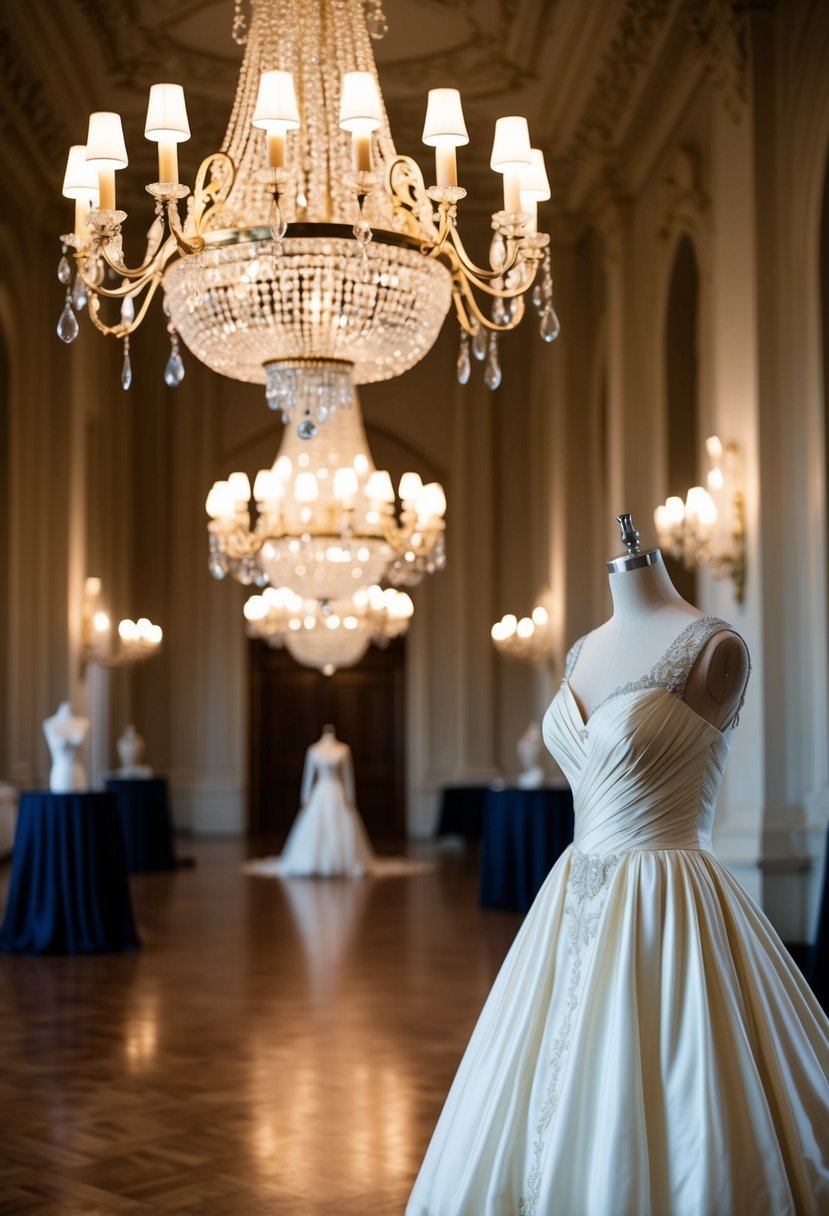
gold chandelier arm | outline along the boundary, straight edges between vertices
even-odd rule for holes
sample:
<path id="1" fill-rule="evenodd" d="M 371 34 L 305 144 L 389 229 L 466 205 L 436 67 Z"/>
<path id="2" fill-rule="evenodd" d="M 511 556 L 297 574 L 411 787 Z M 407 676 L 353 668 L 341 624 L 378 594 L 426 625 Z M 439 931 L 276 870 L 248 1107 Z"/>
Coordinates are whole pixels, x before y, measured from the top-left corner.
<path id="1" fill-rule="evenodd" d="M 443 240 L 434 224 L 431 202 L 428 197 L 420 168 L 411 157 L 398 154 L 388 162 L 386 170 L 386 184 L 391 195 L 395 216 L 400 220 L 402 231 L 422 241 L 429 246 L 440 245 Z"/>
<path id="2" fill-rule="evenodd" d="M 168 200 L 166 204 L 166 213 L 171 236 L 179 252 L 184 255 L 194 254 L 201 251 L 205 244 L 204 238 L 198 232 L 191 238 L 187 238 L 182 227 L 175 200 Z"/>
<path id="3" fill-rule="evenodd" d="M 102 334 L 119 338 L 125 337 L 134 332 L 142 322 L 154 295 L 162 280 L 160 271 L 150 277 L 149 282 L 144 299 L 132 322 L 128 325 L 120 324 L 109 326 L 101 321 L 99 316 L 100 304 L 99 295 L 100 289 L 95 288 L 90 291 L 87 309 L 90 318 L 93 324 Z M 108 296 L 113 296 L 115 292 L 103 292 Z M 122 291 L 120 295 L 125 296 L 128 292 Z"/>
<path id="4" fill-rule="evenodd" d="M 177 243 L 173 234 L 161 243 L 141 267 L 131 268 L 111 256 L 107 248 L 107 242 L 102 242 L 99 246 L 99 253 L 106 265 L 122 278 L 131 281 L 113 288 L 107 288 L 89 279 L 83 269 L 88 255 L 86 251 L 76 252 L 75 257 L 81 277 L 88 287 L 97 294 L 112 298 L 122 298 L 139 293 L 145 284 L 163 271 L 171 257 L 176 251 Z"/>
<path id="5" fill-rule="evenodd" d="M 459 261 L 467 275 L 476 281 L 484 290 L 486 282 L 502 277 L 511 271 L 518 263 L 521 257 L 521 248 L 518 242 L 511 238 L 507 238 L 507 245 L 513 245 L 512 251 L 499 269 L 488 269 L 477 266 L 467 254 L 456 225 L 450 225 L 448 237 L 453 246 Z"/>
<path id="6" fill-rule="evenodd" d="M 236 166 L 232 158 L 225 152 L 219 151 L 211 154 L 203 160 L 198 170 L 195 181 L 191 216 L 197 236 L 201 238 L 211 217 L 220 210 L 228 196 L 236 178 Z"/>
<path id="7" fill-rule="evenodd" d="M 454 280 L 456 312 L 461 324 L 467 332 L 474 333 L 474 325 L 470 322 L 473 316 L 482 327 L 495 332 L 508 332 L 516 328 L 523 318 L 525 310 L 524 292 L 514 293 L 500 298 L 517 298 L 517 308 L 508 322 L 502 323 L 496 322 L 481 311 L 467 278 L 459 273 Z M 491 291 L 488 294 L 497 295 L 500 293 Z"/>

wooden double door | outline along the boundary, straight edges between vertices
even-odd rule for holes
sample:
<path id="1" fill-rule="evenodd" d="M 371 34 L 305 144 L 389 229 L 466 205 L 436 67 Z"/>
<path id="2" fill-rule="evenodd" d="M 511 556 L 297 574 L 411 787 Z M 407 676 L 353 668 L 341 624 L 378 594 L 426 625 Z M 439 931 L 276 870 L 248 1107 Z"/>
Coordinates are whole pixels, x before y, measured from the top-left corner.
<path id="1" fill-rule="evenodd" d="M 401 839 L 406 833 L 404 762 L 405 732 L 405 642 L 401 638 L 382 650 L 372 646 L 358 666 L 340 670 L 330 677 L 296 663 L 285 650 L 273 650 L 261 641 L 250 641 L 250 695 L 249 804 L 248 827 L 250 835 L 285 836 L 298 811 L 302 771 L 306 747 L 319 738 L 324 724 L 332 723 L 339 738 L 350 746 L 354 761 L 357 804 L 372 839 Z"/>

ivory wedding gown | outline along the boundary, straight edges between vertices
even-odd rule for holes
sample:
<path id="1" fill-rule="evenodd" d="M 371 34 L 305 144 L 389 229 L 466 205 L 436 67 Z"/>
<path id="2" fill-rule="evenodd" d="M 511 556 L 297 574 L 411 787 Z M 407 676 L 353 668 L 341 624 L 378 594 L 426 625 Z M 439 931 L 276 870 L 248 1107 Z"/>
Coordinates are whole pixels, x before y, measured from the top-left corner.
<path id="1" fill-rule="evenodd" d="M 544 717 L 544 740 L 573 787 L 576 838 L 549 875 L 504 962 L 461 1063 L 407 1207 L 407 1216 L 808 1216 L 829 1212 L 829 1023 L 766 918 L 711 852 L 711 821 L 732 738 L 696 714 L 682 699 L 690 667 L 708 639 L 728 625 L 711 617 L 693 621 L 648 675 L 611 693 L 585 721 L 568 683 L 581 643 L 568 656 L 565 681 Z"/>
<path id="2" fill-rule="evenodd" d="M 281 854 L 277 857 L 268 857 L 249 862 L 243 869 L 250 874 L 285 876 L 361 876 L 373 868 L 374 854 L 360 816 L 354 806 L 354 782 L 350 749 L 343 742 L 322 740 L 308 748 L 302 783 L 303 806 L 292 826 Z"/>

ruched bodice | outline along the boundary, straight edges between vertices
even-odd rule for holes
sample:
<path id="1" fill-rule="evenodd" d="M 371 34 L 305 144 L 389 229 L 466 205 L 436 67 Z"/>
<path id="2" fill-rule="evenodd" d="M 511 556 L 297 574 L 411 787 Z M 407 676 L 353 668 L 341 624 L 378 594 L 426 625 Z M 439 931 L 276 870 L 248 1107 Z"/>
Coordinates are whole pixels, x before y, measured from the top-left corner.
<path id="1" fill-rule="evenodd" d="M 566 679 L 543 718 L 544 742 L 560 766 L 573 791 L 575 819 L 574 846 L 584 853 L 618 853 L 636 849 L 709 849 L 716 802 L 730 747 L 730 731 L 723 732 L 703 719 L 674 693 L 658 687 L 618 693 L 601 703 L 586 723 Z"/>
<path id="2" fill-rule="evenodd" d="M 407 1216 L 759 1216 L 818 1216 L 829 1211 L 829 1025 L 770 924 L 711 852 L 711 830 L 732 733 L 710 724 L 683 700 L 687 677 L 708 639 L 730 626 L 717 618 L 695 617 L 649 672 L 609 694 L 586 719 L 570 685 L 582 642 L 570 650 L 563 684 L 543 718 L 544 740 L 573 788 L 575 843 L 562 854 L 540 891 L 502 967 L 455 1078 L 407 1208 Z"/>

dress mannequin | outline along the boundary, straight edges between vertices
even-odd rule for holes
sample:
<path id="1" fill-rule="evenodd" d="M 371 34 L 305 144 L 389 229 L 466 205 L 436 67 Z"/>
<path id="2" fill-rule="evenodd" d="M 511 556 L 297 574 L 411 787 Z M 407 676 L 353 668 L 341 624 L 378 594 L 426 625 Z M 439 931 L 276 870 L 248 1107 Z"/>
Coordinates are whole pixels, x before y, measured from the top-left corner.
<path id="1" fill-rule="evenodd" d="M 350 748 L 337 739 L 335 728 L 332 724 L 325 724 L 320 739 L 307 750 L 305 761 L 300 798 L 303 808 L 308 803 L 320 766 L 332 767 L 338 771 L 346 803 L 353 808 L 355 803 L 355 790 L 353 764 Z"/>
<path id="2" fill-rule="evenodd" d="M 669 646 L 690 622 L 705 615 L 681 598 L 671 582 L 658 548 L 640 554 L 638 547 L 639 534 L 633 529 L 629 515 L 621 515 L 622 538 L 628 546 L 628 554 L 608 561 L 609 580 L 614 612 L 610 619 L 587 636 L 579 654 L 577 682 L 571 689 L 586 719 L 611 691 L 639 677 L 664 654 Z M 731 719 L 741 700 L 748 679 L 749 659 L 745 644 L 737 634 L 723 629 L 712 637 L 702 649 L 685 686 L 685 702 L 702 717 L 720 729 Z"/>
<path id="3" fill-rule="evenodd" d="M 130 723 L 116 743 L 120 764 L 117 775 L 126 778 L 148 778 L 153 775 L 150 767 L 141 763 L 145 748 L 145 742 L 143 738 L 137 731 L 134 724 Z"/>
<path id="4" fill-rule="evenodd" d="M 543 717 L 544 740 L 573 790 L 575 837 L 549 873 L 508 953 L 454 1079 L 406 1210 L 407 1216 L 722 1216 L 818 1216 L 829 1211 L 829 1023 L 773 928 L 713 852 L 711 831 L 749 664 L 743 642 L 721 618 L 698 613 L 675 593 L 657 550 L 640 555 L 629 517 L 620 518 L 629 554 L 609 564 L 614 617 L 570 649 L 563 682 Z"/>
<path id="5" fill-rule="evenodd" d="M 417 873 L 430 868 L 429 864 L 402 857 L 379 858 L 375 855 L 356 804 L 354 773 L 351 749 L 337 737 L 334 727 L 328 724 L 323 727 L 320 739 L 309 746 L 306 753 L 300 795 L 301 808 L 292 826 L 280 855 L 250 861 L 243 868 L 247 874 L 278 877 L 388 876 Z"/>
<path id="6" fill-rule="evenodd" d="M 66 793 L 86 790 L 88 785 L 81 757 L 84 744 L 90 728 L 90 720 L 74 714 L 69 702 L 63 702 L 53 716 L 43 721 L 43 729 L 52 759 L 49 786 L 51 793 Z"/>

